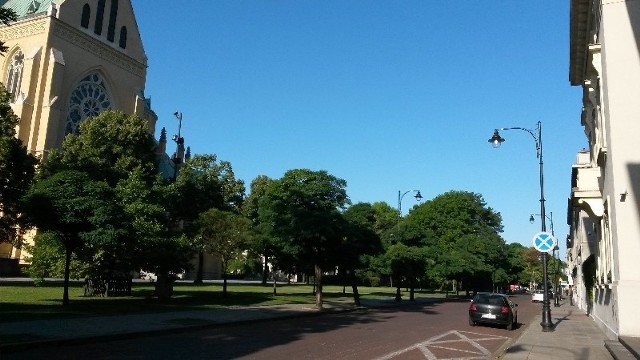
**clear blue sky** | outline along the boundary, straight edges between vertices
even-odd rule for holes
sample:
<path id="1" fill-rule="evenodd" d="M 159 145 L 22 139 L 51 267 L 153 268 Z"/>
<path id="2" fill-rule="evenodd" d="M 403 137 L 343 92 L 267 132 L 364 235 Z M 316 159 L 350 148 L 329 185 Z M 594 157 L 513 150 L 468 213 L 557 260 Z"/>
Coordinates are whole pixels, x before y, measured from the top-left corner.
<path id="1" fill-rule="evenodd" d="M 169 137 L 178 131 L 174 111 L 183 112 L 182 135 L 194 154 L 214 153 L 232 163 L 236 175 L 247 185 L 259 174 L 279 179 L 288 169 L 301 168 L 324 170 L 347 181 L 347 191 L 353 203 L 385 201 L 395 208 L 399 191 L 419 189 L 426 200 L 453 189 L 481 193 L 488 205 L 503 215 L 505 240 L 531 246 L 531 239 L 540 228 L 539 217 L 533 226 L 528 221 L 530 214 L 539 212 L 539 177 L 534 140 L 527 132 L 514 130 L 501 133 L 508 140 L 496 151 L 487 141 L 497 127 L 523 127 L 535 130 L 537 120 L 542 120 L 546 203 L 564 254 L 571 165 L 586 142 L 580 122 L 581 90 L 569 85 L 569 1 L 546 0 L 536 1 L 344 1 L 340 0 L 304 1 L 132 0 L 149 64 L 145 94 L 159 118 L 157 131 L 166 126 Z M 416 202 L 408 194 L 403 201 L 403 210 L 409 210 Z M 173 153 L 175 144 L 169 143 L 168 152 Z"/>

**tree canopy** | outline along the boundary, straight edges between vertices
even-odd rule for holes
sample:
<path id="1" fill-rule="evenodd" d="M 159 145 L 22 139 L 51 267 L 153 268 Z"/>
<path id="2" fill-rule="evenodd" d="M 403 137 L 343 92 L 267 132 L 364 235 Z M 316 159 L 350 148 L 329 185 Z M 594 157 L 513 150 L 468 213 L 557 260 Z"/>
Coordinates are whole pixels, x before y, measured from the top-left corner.
<path id="1" fill-rule="evenodd" d="M 310 265 L 315 269 L 316 293 L 316 306 L 322 309 L 322 272 L 330 265 L 335 265 L 335 253 L 339 248 L 342 238 L 341 215 L 339 210 L 345 207 L 349 201 L 346 192 L 346 181 L 329 174 L 325 171 L 313 171 L 306 169 L 297 169 L 287 171 L 282 178 L 271 183 L 265 194 L 260 201 L 259 212 L 260 222 L 267 225 L 269 234 L 276 240 L 276 245 L 282 256 L 292 259 L 298 269 L 303 269 Z"/>
<path id="2" fill-rule="evenodd" d="M 34 155 L 28 153 L 27 149 L 17 137 L 15 130 L 19 120 L 12 110 L 9 103 L 10 98 L 4 87 L 0 84 L 0 214 L 0 241 L 8 242 L 20 246 L 21 213 L 20 200 L 32 184 L 35 174 L 35 170 L 38 160 Z"/>

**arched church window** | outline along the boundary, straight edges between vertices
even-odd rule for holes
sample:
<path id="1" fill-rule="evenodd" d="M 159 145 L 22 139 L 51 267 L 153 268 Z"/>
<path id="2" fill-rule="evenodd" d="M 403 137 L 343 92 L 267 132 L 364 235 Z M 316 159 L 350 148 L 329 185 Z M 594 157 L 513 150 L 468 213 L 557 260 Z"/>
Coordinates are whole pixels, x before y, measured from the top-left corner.
<path id="1" fill-rule="evenodd" d="M 81 26 L 88 29 L 90 18 L 90 8 L 89 4 L 85 4 L 83 7 L 82 12 L 81 22 Z"/>
<path id="2" fill-rule="evenodd" d="M 120 48 L 125 49 L 126 49 L 127 41 L 127 29 L 124 25 L 120 30 L 119 45 Z"/>
<path id="3" fill-rule="evenodd" d="M 5 84 L 6 84 L 6 89 L 11 97 L 11 102 L 15 101 L 20 93 L 24 63 L 24 55 L 19 48 L 12 56 L 8 66 Z"/>
<path id="4" fill-rule="evenodd" d="M 112 104 L 107 90 L 105 81 L 99 73 L 95 72 L 83 78 L 71 94 L 69 102 L 69 113 L 67 117 L 65 129 L 65 134 L 78 134 L 80 123 L 88 117 L 95 117 L 103 111 L 110 109 Z"/>
<path id="5" fill-rule="evenodd" d="M 96 17 L 94 31 L 95 34 L 100 35 L 102 34 L 103 23 L 105 4 L 105 0 L 98 0 L 98 3 Z"/>
<path id="6" fill-rule="evenodd" d="M 107 37 L 107 40 L 113 42 L 115 37 L 115 32 L 117 16 L 118 8 L 118 0 L 111 0 L 110 16 L 109 21 Z"/>

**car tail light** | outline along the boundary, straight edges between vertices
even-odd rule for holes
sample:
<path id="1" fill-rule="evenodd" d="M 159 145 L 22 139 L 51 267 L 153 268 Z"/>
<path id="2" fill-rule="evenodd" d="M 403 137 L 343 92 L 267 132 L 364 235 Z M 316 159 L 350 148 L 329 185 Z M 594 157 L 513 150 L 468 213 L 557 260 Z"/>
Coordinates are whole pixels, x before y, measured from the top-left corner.
<path id="1" fill-rule="evenodd" d="M 472 311 L 477 311 L 477 305 L 475 304 L 471 304 L 469 310 Z"/>
<path id="2" fill-rule="evenodd" d="M 501 313 L 506 314 L 510 313 L 509 312 L 509 307 L 505 306 L 502 306 L 501 309 Z"/>

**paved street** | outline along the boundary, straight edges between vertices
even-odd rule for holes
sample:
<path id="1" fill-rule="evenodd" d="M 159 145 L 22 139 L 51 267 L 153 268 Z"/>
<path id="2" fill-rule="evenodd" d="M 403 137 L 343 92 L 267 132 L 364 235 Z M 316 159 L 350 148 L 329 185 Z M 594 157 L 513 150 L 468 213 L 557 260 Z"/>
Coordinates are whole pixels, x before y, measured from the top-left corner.
<path id="1" fill-rule="evenodd" d="M 507 346 L 513 339 L 518 337 L 534 317 L 538 314 L 539 304 L 530 304 L 530 296 L 521 296 L 513 298 L 519 305 L 519 321 L 521 325 L 515 331 L 508 331 L 502 328 L 482 326 L 470 327 L 467 321 L 468 302 L 464 301 L 403 306 L 280 320 L 263 321 L 247 324 L 225 326 L 197 331 L 181 332 L 175 334 L 138 337 L 132 339 L 50 348 L 34 349 L 6 355 L 2 359 L 145 359 L 149 358 L 164 359 L 425 359 L 433 360 L 449 358 L 466 359 L 491 358 L 493 354 Z"/>

